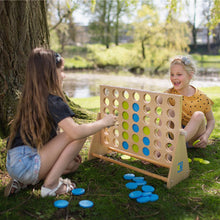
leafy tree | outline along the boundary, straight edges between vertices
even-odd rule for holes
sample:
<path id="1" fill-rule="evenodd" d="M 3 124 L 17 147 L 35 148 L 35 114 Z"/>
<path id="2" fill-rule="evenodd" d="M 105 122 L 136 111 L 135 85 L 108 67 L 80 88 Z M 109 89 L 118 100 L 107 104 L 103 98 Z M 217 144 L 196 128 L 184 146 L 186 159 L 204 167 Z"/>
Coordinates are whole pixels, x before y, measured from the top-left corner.
<path id="1" fill-rule="evenodd" d="M 172 56 L 174 52 L 179 51 L 186 51 L 187 49 L 187 25 L 179 22 L 173 18 L 169 18 L 169 22 L 163 22 L 165 23 L 160 22 L 158 13 L 155 8 L 149 5 L 142 5 L 142 8 L 138 12 L 136 20 L 133 24 L 134 28 L 134 36 L 137 43 L 141 45 L 142 62 L 146 69 L 146 67 L 151 69 L 152 74 L 158 74 L 160 68 L 166 63 L 170 56 Z"/>
<path id="2" fill-rule="evenodd" d="M 6 136 L 8 132 L 8 123 L 13 117 L 16 108 L 18 95 L 22 88 L 27 58 L 33 48 L 40 46 L 49 47 L 49 35 L 46 17 L 46 6 L 45 1 L 38 0 L 34 1 L 22 0 L 24 1 L 1 1 L 0 8 L 0 30 L 1 28 L 0 37 L 0 87 L 0 136 Z"/>

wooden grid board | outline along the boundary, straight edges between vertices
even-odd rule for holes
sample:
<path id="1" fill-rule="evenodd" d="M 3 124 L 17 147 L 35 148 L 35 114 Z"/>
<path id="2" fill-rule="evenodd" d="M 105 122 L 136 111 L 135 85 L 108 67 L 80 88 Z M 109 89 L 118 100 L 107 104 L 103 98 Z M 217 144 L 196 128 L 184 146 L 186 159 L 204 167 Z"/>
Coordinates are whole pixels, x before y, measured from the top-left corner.
<path id="1" fill-rule="evenodd" d="M 177 95 L 153 92 L 127 88 L 115 87 L 102 85 L 100 88 L 100 105 L 101 119 L 105 113 L 113 114 L 118 116 L 117 125 L 105 130 L 103 134 L 104 145 L 110 149 L 148 161 L 168 168 L 172 162 L 173 153 L 178 142 L 180 127 L 181 129 L 181 113 L 182 105 L 181 96 Z"/>

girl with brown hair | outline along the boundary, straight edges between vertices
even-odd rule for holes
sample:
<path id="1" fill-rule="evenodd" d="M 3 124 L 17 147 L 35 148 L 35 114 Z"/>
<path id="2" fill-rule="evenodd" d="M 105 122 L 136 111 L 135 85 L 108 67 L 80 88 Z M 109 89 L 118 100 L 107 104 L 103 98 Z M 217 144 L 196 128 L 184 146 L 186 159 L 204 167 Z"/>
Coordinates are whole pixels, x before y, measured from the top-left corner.
<path id="1" fill-rule="evenodd" d="M 12 178 L 5 190 L 5 197 L 13 194 L 30 184 L 34 185 L 41 180 L 45 180 L 41 190 L 41 197 L 54 196 L 67 193 L 77 186 L 68 179 L 62 179 L 60 175 L 73 172 L 77 169 L 81 161 L 79 153 L 83 146 L 87 137 L 108 126 L 113 126 L 116 121 L 116 116 L 110 114 L 95 122 L 87 124 L 78 125 L 72 118 L 74 114 L 65 101 L 64 95 L 62 91 L 62 82 L 65 75 L 63 71 L 64 67 L 64 60 L 60 55 L 51 50 L 42 48 L 36 48 L 30 54 L 27 66 L 24 87 L 20 100 L 15 118 L 12 124 L 7 149 L 8 147 L 6 166 L 9 174 Z M 64 132 L 57 133 L 58 126 Z"/>

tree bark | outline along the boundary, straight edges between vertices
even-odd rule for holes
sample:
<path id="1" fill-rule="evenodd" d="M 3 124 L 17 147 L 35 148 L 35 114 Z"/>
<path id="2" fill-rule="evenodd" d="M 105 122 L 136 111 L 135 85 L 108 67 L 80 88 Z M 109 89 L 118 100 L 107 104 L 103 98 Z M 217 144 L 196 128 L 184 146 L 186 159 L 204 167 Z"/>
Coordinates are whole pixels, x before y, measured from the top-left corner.
<path id="1" fill-rule="evenodd" d="M 27 59 L 32 49 L 39 46 L 45 47 L 49 47 L 49 34 L 46 15 L 46 4 L 44 0 L 38 0 L 32 1 L 26 0 L 18 1 L 1 1 L 0 6 L 0 82 L 0 136 L 4 137 L 8 135 L 8 124 L 13 117 L 15 112 L 19 94 L 22 88 L 24 80 L 24 76 Z"/>

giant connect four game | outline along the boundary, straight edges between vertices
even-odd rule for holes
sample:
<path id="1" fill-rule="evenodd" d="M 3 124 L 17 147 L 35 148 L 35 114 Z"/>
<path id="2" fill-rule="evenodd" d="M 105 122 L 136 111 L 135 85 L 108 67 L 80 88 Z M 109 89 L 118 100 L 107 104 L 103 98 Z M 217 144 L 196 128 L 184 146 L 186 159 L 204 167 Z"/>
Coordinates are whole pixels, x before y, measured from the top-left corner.
<path id="1" fill-rule="evenodd" d="M 166 182 L 168 188 L 170 188 L 189 176 L 189 166 L 185 141 L 185 137 L 181 132 L 181 121 L 182 97 L 177 95 L 162 93 L 126 88 L 101 85 L 100 88 L 100 112 L 97 119 L 103 118 L 104 114 L 113 114 L 117 116 L 117 122 L 115 126 L 104 129 L 95 135 L 94 136 L 90 148 L 89 155 L 89 159 L 98 158 L 115 163 L 144 174 L 161 180 Z M 167 177 L 157 174 L 132 166 L 120 161 L 110 158 L 104 155 L 111 152 L 116 152 L 136 158 L 157 165 L 168 168 L 169 170 Z"/>

